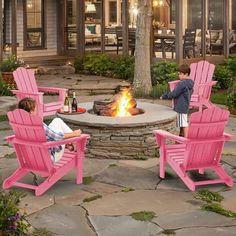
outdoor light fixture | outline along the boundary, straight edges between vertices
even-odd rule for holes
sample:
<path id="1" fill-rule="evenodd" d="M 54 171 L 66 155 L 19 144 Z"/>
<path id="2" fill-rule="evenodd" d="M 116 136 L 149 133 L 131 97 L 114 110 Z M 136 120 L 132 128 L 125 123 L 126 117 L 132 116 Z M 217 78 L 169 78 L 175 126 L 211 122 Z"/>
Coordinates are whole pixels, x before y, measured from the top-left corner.
<path id="1" fill-rule="evenodd" d="M 96 8 L 95 4 L 94 4 L 90 2 L 88 3 L 87 3 L 85 12 L 88 13 L 96 13 Z"/>
<path id="2" fill-rule="evenodd" d="M 28 0 L 27 3 L 27 7 L 28 9 L 32 9 L 33 5 L 32 0 Z"/>
<path id="3" fill-rule="evenodd" d="M 163 6 L 164 4 L 164 0 L 154 0 L 153 3 L 153 7 Z"/>

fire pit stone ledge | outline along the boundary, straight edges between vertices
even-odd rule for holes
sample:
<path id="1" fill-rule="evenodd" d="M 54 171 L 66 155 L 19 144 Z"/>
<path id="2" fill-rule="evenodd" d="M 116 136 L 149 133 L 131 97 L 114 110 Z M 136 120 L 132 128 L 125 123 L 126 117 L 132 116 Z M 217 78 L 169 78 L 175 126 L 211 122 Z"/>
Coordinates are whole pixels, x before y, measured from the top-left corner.
<path id="1" fill-rule="evenodd" d="M 84 133 L 87 133 L 91 135 L 91 139 L 87 147 L 87 151 L 86 156 L 93 158 L 131 159 L 135 159 L 142 156 L 143 157 L 150 158 L 155 156 L 157 147 L 155 141 L 153 130 L 160 129 L 172 132 L 176 132 L 175 118 L 176 120 L 176 113 L 170 108 L 162 105 L 143 102 L 138 101 L 137 106 L 145 111 L 144 113 L 139 115 L 126 117 L 116 117 L 98 116 L 88 112 L 77 115 L 71 115 L 57 114 L 60 117 L 74 129 L 82 129 Z M 87 111 L 93 108 L 93 102 L 81 103 L 78 105 L 87 109 Z"/>

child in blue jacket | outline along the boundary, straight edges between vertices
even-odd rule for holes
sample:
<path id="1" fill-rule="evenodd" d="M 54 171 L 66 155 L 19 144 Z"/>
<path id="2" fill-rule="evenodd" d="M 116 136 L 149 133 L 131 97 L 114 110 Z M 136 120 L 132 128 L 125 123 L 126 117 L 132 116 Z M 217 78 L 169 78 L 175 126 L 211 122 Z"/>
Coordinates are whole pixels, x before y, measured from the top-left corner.
<path id="1" fill-rule="evenodd" d="M 174 90 L 168 93 L 164 93 L 160 98 L 161 99 L 174 99 L 174 108 L 173 108 L 177 113 L 177 127 L 180 127 L 180 131 L 179 135 L 182 136 L 187 137 L 188 127 L 188 117 L 189 107 L 191 96 L 193 92 L 194 81 L 189 78 L 190 73 L 190 69 L 188 65 L 182 65 L 177 68 L 178 74 L 180 81 Z"/>

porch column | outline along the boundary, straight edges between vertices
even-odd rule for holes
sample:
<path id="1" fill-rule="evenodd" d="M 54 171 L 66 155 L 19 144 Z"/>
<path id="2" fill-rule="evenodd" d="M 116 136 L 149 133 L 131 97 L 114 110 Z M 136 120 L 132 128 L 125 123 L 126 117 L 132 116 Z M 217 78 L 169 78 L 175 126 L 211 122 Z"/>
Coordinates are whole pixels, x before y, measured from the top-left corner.
<path id="1" fill-rule="evenodd" d="M 122 3 L 122 34 L 123 42 L 122 47 L 123 55 L 128 55 L 129 53 L 128 36 L 128 30 L 129 32 L 128 23 L 129 12 L 128 5 L 128 0 L 123 0 Z"/>
<path id="2" fill-rule="evenodd" d="M 11 22 L 12 20 L 11 25 L 11 43 L 12 55 L 18 56 L 17 55 L 17 26 L 16 28 L 17 24 L 17 0 L 12 0 L 11 3 Z"/>
<path id="3" fill-rule="evenodd" d="M 177 63 L 181 63 L 183 60 L 183 25 L 183 0 L 173 0 L 175 1 L 176 11 L 176 59 Z"/>
<path id="4" fill-rule="evenodd" d="M 3 9 L 2 4 L 2 0 L 0 0 L 0 46 L 1 44 L 0 49 L 0 63 L 3 59 L 3 15 L 2 13 Z"/>
<path id="5" fill-rule="evenodd" d="M 101 1 L 101 52 L 104 53 L 105 51 L 105 1 Z"/>
<path id="6" fill-rule="evenodd" d="M 82 53 L 82 55 L 85 51 L 85 1 L 83 0 L 77 0 L 76 3 L 77 12 L 76 17 L 77 36 L 76 40 L 77 50 L 78 53 Z"/>
<path id="7" fill-rule="evenodd" d="M 207 27 L 208 23 L 207 25 L 208 19 L 208 0 L 201 0 L 201 13 L 202 11 L 201 20 L 202 18 L 201 25 L 201 32 L 207 32 L 207 29 L 208 25 Z M 206 57 L 206 33 L 202 33 L 201 36 L 201 47 L 202 55 L 201 55 L 205 61 Z"/>
<path id="8" fill-rule="evenodd" d="M 224 50 L 224 54 L 225 58 L 229 57 L 229 17 L 230 13 L 228 12 L 230 12 L 229 7 L 229 0 L 224 0 L 223 5 L 224 3 L 223 22 L 223 40 Z"/>

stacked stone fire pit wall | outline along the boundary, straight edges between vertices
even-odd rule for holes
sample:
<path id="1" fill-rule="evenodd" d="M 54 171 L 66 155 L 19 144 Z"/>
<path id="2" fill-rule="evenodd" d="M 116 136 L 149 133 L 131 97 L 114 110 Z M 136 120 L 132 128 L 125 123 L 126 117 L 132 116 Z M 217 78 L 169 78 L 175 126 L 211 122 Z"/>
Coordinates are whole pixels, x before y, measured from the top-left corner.
<path id="1" fill-rule="evenodd" d="M 171 108 L 155 104 L 143 103 L 138 103 L 138 107 L 145 110 L 144 114 L 131 117 L 107 117 L 94 115 L 87 112 L 79 115 L 58 115 L 73 129 L 82 129 L 84 133 L 88 133 L 91 137 L 87 147 L 86 157 L 97 158 L 129 159 L 148 158 L 157 156 L 158 150 L 153 133 L 153 130 L 160 129 L 175 133 L 176 129 L 175 121 L 176 115 Z M 84 103 L 79 106 L 84 107 L 88 110 L 92 108 L 93 104 L 91 103 Z"/>

